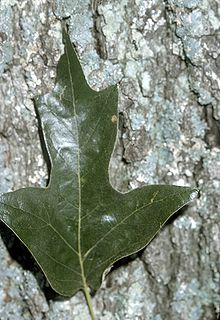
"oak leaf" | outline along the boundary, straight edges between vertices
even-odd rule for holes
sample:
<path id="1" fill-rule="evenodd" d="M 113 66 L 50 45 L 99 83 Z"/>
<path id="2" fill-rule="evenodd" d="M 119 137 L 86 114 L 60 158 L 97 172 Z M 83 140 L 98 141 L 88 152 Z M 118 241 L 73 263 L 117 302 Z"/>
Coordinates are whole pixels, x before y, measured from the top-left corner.
<path id="1" fill-rule="evenodd" d="M 97 290 L 101 283 L 104 272 L 115 262 L 121 258 L 136 252 L 148 244 L 172 214 L 178 210 L 195 197 L 197 190 L 185 187 L 158 185 L 146 186 L 123 194 L 113 189 L 109 182 L 109 162 L 116 138 L 117 126 L 117 109 L 118 97 L 117 86 L 110 87 L 100 92 L 96 92 L 89 87 L 85 79 L 76 54 L 67 34 L 64 32 L 65 51 L 58 64 L 56 84 L 53 91 L 38 99 L 37 105 L 46 146 L 51 162 L 50 182 L 46 188 L 26 188 L 0 195 L 0 219 L 15 233 L 31 252 L 42 269 L 54 290 L 63 295 L 72 295 L 81 289 L 85 290 L 85 285 Z"/>

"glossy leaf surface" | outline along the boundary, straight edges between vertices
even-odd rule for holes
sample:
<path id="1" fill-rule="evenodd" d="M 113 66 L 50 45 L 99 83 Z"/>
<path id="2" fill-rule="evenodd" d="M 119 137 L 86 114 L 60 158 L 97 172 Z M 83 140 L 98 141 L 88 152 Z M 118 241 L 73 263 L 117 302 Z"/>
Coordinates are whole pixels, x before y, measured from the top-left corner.
<path id="1" fill-rule="evenodd" d="M 65 51 L 59 62 L 57 69 L 57 80 L 53 92 L 37 100 L 37 106 L 42 125 L 44 137 L 51 163 L 50 184 L 45 188 L 26 188 L 0 196 L 0 219 L 18 236 L 31 252 L 41 267 L 52 287 L 59 293 L 65 295 L 72 295 L 86 284 L 94 289 L 100 288 L 103 272 L 119 259 L 135 252 L 144 247 L 154 236 L 171 215 L 191 200 L 198 193 L 194 189 L 172 186 L 148 186 L 123 194 L 116 191 L 110 186 L 108 171 L 109 162 L 116 138 L 117 126 L 116 120 L 118 95 L 116 85 L 100 92 L 93 91 L 86 82 L 76 55 L 68 36 L 64 33 Z"/>

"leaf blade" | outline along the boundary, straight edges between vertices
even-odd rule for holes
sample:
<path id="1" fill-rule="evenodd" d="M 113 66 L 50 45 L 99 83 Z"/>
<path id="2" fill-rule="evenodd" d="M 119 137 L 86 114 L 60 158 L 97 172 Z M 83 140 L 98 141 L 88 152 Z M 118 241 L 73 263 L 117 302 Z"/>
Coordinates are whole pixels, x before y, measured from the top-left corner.
<path id="1" fill-rule="evenodd" d="M 108 171 L 109 161 L 116 138 L 116 123 L 112 119 L 117 112 L 118 88 L 114 86 L 100 92 L 93 91 L 86 82 L 78 60 L 68 36 L 64 33 L 65 51 L 58 64 L 56 85 L 52 92 L 38 99 L 37 105 L 42 124 L 44 138 L 51 162 L 51 172 L 49 185 L 45 188 L 26 188 L 0 196 L 0 219 L 11 228 L 32 253 L 45 274 L 53 289 L 63 295 L 71 295 L 85 287 L 85 282 L 95 289 L 101 285 L 102 273 L 118 259 L 142 249 L 151 240 L 173 213 L 191 200 L 193 194 L 197 193 L 196 189 L 185 188 L 172 186 L 148 186 L 123 194 L 114 190 L 109 183 Z"/>

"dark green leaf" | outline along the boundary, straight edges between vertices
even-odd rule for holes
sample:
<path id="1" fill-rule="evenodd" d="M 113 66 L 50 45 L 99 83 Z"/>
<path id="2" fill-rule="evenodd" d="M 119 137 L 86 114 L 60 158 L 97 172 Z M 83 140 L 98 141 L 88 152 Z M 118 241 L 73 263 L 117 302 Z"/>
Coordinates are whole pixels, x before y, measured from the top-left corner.
<path id="1" fill-rule="evenodd" d="M 76 55 L 68 37 L 64 33 L 65 51 L 58 64 L 56 85 L 52 93 L 46 95 L 37 101 L 37 106 L 41 120 L 45 141 L 52 165 L 49 185 L 45 188 L 28 188 L 5 194 L 0 197 L 0 218 L 21 240 L 29 249 L 41 267 L 52 287 L 62 295 L 72 295 L 78 290 L 84 288 L 85 284 L 95 289 L 99 288 L 104 271 L 119 259 L 135 252 L 147 245 L 171 215 L 195 197 L 198 191 L 194 189 L 172 186 L 148 186 L 123 194 L 116 191 L 110 186 L 108 171 L 109 161 L 114 145 L 117 129 L 116 117 L 117 111 L 117 87 L 114 86 L 100 92 L 93 91 L 86 82 Z"/>

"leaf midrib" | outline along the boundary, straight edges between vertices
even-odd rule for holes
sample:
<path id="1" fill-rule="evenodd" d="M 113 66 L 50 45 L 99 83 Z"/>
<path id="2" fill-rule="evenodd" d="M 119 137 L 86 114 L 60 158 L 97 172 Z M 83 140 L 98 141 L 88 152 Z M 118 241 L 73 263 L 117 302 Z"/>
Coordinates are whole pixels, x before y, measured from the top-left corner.
<path id="1" fill-rule="evenodd" d="M 75 101 L 74 94 L 73 80 L 71 72 L 70 61 L 68 51 L 68 49 L 65 49 L 66 51 L 67 60 L 69 77 L 71 86 L 72 104 L 74 114 L 76 129 L 76 138 L 78 147 L 77 152 L 77 158 L 78 178 L 78 231 L 77 236 L 78 254 L 80 267 L 83 286 L 85 290 L 87 289 L 87 285 L 85 275 L 83 261 L 81 249 L 81 216 L 82 210 L 81 212 L 82 207 L 81 188 L 81 177 L 80 156 L 80 150 L 79 146 L 80 146 L 79 136 L 79 132 L 77 116 Z"/>

